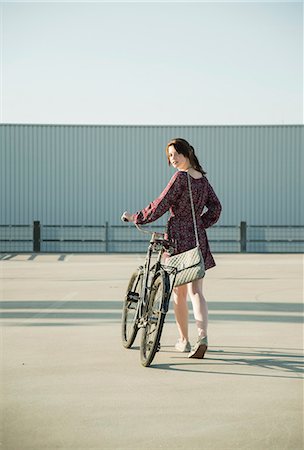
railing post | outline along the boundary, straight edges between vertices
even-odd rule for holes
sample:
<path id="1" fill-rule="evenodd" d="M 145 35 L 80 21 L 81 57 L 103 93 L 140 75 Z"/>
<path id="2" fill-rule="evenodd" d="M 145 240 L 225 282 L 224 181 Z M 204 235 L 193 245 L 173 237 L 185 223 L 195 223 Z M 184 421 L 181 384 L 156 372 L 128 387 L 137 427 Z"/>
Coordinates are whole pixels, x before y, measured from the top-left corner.
<path id="1" fill-rule="evenodd" d="M 40 237 L 41 232 L 40 225 L 40 221 L 34 221 L 33 224 L 33 252 L 40 252 Z"/>
<path id="2" fill-rule="evenodd" d="M 105 252 L 108 253 L 109 249 L 109 228 L 108 223 L 106 220 L 105 227 Z"/>
<path id="3" fill-rule="evenodd" d="M 247 251 L 247 224 L 245 221 L 241 221 L 240 224 L 240 250 L 242 253 Z"/>

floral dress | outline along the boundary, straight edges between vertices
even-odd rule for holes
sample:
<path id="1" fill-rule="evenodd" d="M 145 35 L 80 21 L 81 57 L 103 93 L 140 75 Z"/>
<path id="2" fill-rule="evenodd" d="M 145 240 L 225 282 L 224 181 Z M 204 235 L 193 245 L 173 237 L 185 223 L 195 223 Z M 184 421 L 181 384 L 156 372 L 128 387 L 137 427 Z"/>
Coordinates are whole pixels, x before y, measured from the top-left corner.
<path id="1" fill-rule="evenodd" d="M 187 176 L 187 172 L 183 171 L 177 171 L 172 177 L 166 187 L 160 195 L 144 209 L 135 213 L 134 222 L 138 224 L 146 224 L 154 221 L 161 217 L 166 211 L 170 211 L 167 227 L 166 237 L 172 244 L 174 248 L 174 255 L 191 249 L 195 247 L 196 243 Z M 204 260 L 206 270 L 216 265 L 210 250 L 208 240 L 205 229 L 213 225 L 218 221 L 222 208 L 219 200 L 209 182 L 205 176 L 197 179 L 190 176 L 192 194 L 196 219 L 200 247 Z M 208 210 L 203 213 L 204 207 Z"/>

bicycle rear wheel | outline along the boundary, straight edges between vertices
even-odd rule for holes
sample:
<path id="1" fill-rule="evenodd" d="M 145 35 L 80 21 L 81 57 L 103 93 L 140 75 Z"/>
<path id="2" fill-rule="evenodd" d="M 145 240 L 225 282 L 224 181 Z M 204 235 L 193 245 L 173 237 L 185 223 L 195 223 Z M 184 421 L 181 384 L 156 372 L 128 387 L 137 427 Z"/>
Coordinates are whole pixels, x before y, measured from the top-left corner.
<path id="1" fill-rule="evenodd" d="M 146 367 L 150 365 L 153 360 L 158 348 L 165 319 L 166 313 L 168 309 L 169 293 L 169 277 L 164 271 L 160 271 L 156 276 L 152 284 L 148 302 L 145 327 L 143 328 L 142 333 L 140 349 L 140 356 L 142 365 Z"/>
<path id="2" fill-rule="evenodd" d="M 129 281 L 125 297 L 123 304 L 122 319 L 122 343 L 125 348 L 130 348 L 133 344 L 137 334 L 138 330 L 138 325 L 139 303 L 140 295 L 142 287 L 143 276 L 141 272 L 139 271 L 133 273 Z"/>

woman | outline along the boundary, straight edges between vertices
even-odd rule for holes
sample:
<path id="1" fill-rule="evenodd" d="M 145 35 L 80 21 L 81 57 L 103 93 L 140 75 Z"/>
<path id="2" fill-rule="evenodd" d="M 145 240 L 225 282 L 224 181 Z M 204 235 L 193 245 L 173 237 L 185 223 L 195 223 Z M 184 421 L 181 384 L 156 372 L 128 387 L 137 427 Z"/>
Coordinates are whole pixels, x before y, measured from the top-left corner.
<path id="1" fill-rule="evenodd" d="M 167 238 L 173 245 L 176 254 L 186 251 L 196 246 L 195 234 L 187 178 L 188 171 L 191 181 L 191 187 L 198 231 L 200 248 L 203 256 L 206 270 L 216 265 L 210 250 L 205 229 L 216 223 L 221 213 L 221 204 L 205 175 L 206 173 L 200 165 L 193 148 L 187 141 L 181 138 L 172 139 L 167 145 L 166 150 L 169 165 L 173 166 L 177 170 L 160 196 L 142 210 L 134 214 L 125 212 L 122 217 L 137 224 L 145 224 L 155 221 L 170 209 L 167 230 Z M 208 320 L 208 310 L 206 300 L 203 294 L 203 279 L 199 279 L 190 283 L 174 288 L 173 293 L 174 310 L 178 331 L 180 336 L 175 346 L 176 350 L 182 352 L 189 352 L 189 358 L 203 358 L 208 346 L 207 334 Z M 194 315 L 198 332 L 198 339 L 191 352 L 188 334 L 188 316 L 187 293 L 192 301 Z M 203 208 L 207 206 L 207 211 L 203 214 Z"/>

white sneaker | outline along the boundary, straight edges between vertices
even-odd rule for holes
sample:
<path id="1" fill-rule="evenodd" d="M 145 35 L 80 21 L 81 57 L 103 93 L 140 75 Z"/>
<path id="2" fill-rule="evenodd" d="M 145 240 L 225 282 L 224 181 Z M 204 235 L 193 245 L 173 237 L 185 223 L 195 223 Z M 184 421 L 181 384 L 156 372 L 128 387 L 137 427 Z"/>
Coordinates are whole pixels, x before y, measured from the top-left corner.
<path id="1" fill-rule="evenodd" d="M 191 350 L 191 346 L 189 341 L 184 341 L 180 339 L 178 339 L 177 343 L 175 345 L 175 349 L 180 352 L 190 352 Z"/>

